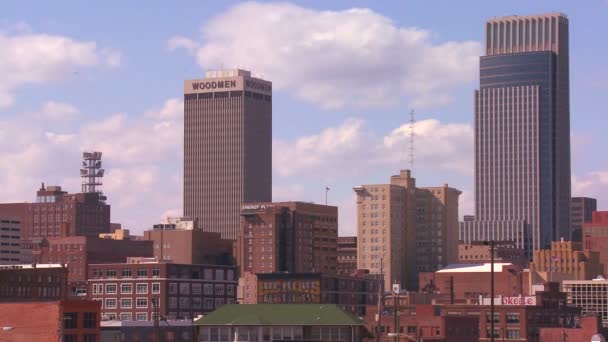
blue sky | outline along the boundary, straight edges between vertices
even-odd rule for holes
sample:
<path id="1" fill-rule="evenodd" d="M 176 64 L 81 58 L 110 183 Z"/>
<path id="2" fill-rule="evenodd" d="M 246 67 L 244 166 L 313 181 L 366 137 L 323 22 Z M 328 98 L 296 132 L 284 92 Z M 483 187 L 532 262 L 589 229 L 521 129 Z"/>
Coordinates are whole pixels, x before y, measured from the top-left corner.
<path id="1" fill-rule="evenodd" d="M 0 201 L 31 201 L 40 182 L 63 185 L 70 191 L 78 191 L 79 152 L 87 148 L 103 150 L 107 173 L 105 189 L 113 209 L 113 220 L 140 232 L 164 216 L 181 212 L 181 94 L 183 80 L 200 76 L 207 69 L 242 66 L 274 82 L 273 125 L 274 152 L 273 199 L 324 202 L 324 185 L 331 186 L 330 203 L 340 206 L 340 229 L 342 234 L 355 232 L 353 185 L 383 182 L 407 164 L 407 113 L 414 107 L 417 118 L 415 151 L 417 156 L 414 173 L 420 186 L 448 184 L 462 190 L 461 214 L 472 213 L 472 99 L 477 80 L 477 63 L 485 19 L 496 16 L 561 11 L 570 18 L 571 102 L 573 193 L 599 197 L 601 208 L 608 197 L 608 162 L 597 150 L 606 144 L 603 98 L 608 92 L 608 47 L 601 43 L 607 33 L 608 1 L 460 1 L 457 5 L 450 1 L 299 1 L 288 3 L 215 1 L 145 2 L 106 1 L 95 6 L 75 1 L 42 2 L 28 1 L 4 3 L 0 12 L 0 114 Z"/>

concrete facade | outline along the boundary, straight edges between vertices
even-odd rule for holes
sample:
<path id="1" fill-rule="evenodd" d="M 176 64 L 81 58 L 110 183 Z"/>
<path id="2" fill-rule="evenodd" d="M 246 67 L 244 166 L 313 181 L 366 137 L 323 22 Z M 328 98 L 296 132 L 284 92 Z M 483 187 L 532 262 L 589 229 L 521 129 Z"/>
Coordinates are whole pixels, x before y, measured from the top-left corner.
<path id="1" fill-rule="evenodd" d="M 593 251 L 583 251 L 583 247 L 581 243 L 569 241 L 551 242 L 551 249 L 541 250 L 534 252 L 534 259 L 529 266 L 530 272 L 548 272 L 551 278 L 551 272 L 558 274 L 571 275 L 573 280 L 589 280 L 595 278 L 603 273 L 604 267 L 600 262 L 600 253 Z"/>
<path id="2" fill-rule="evenodd" d="M 199 226 L 206 231 L 221 233 L 223 238 L 236 240 L 240 227 L 240 207 L 242 203 L 255 202 L 271 202 L 272 166 L 272 83 L 252 76 L 249 71 L 237 70 L 208 71 L 204 79 L 184 80 L 184 216 L 197 221 Z"/>

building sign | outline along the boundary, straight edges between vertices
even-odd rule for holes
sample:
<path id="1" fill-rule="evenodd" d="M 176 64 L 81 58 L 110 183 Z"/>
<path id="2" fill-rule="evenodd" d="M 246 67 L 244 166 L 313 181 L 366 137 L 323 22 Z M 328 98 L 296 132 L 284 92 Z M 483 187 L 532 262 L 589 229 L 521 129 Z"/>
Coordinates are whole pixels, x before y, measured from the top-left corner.
<path id="1" fill-rule="evenodd" d="M 236 88 L 236 80 L 227 80 L 225 81 L 211 81 L 193 82 L 192 85 L 193 90 L 216 89 L 225 89 Z"/>
<path id="2" fill-rule="evenodd" d="M 507 297 L 499 296 L 494 299 L 494 305 L 501 305 L 534 306 L 536 305 L 536 296 L 519 296 Z M 480 305 L 491 305 L 490 298 L 480 298 Z"/>
<path id="3" fill-rule="evenodd" d="M 247 79 L 246 81 L 245 79 L 245 86 L 248 88 L 255 90 L 261 90 L 266 92 L 270 92 L 272 91 L 271 86 L 272 85 L 268 83 L 264 83 L 252 80 Z"/>
<path id="4" fill-rule="evenodd" d="M 276 206 L 273 204 L 246 204 L 248 205 L 243 205 L 241 206 L 241 210 L 245 211 L 246 210 L 264 210 L 268 208 L 272 208 Z"/>

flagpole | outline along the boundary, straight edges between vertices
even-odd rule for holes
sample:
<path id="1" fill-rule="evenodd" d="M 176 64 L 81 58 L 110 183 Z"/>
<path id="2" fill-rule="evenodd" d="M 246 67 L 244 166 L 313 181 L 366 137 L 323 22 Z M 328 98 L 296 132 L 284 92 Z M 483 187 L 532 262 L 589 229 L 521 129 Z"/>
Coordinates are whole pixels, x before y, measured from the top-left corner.
<path id="1" fill-rule="evenodd" d="M 325 205 L 328 205 L 328 193 L 329 189 L 326 185 L 325 190 Z"/>

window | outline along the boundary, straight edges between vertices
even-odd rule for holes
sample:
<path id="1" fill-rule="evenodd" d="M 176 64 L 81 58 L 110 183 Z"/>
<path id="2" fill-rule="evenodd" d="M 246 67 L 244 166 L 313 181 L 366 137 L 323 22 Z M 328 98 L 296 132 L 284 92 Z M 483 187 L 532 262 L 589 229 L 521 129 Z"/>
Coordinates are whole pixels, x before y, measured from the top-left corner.
<path id="1" fill-rule="evenodd" d="M 106 284 L 105 287 L 105 293 L 108 294 L 116 294 L 117 292 L 117 284 Z"/>
<path id="2" fill-rule="evenodd" d="M 152 273 L 153 278 L 157 278 L 160 277 L 160 269 L 158 267 L 154 267 L 156 268 L 153 268 Z"/>
<path id="3" fill-rule="evenodd" d="M 147 321 L 147 317 L 148 317 L 147 313 L 137 312 L 136 315 L 136 320 L 139 321 Z"/>
<path id="4" fill-rule="evenodd" d="M 123 321 L 128 321 L 132 320 L 132 314 L 130 313 L 121 313 L 120 316 L 120 320 Z"/>
<path id="5" fill-rule="evenodd" d="M 160 293 L 160 283 L 152 283 L 152 292 L 153 294 L 157 294 Z M 199 286 L 200 288 L 200 285 Z"/>
<path id="6" fill-rule="evenodd" d="M 183 295 L 184 294 L 190 294 L 190 284 L 188 283 L 180 283 L 179 286 L 179 293 Z"/>
<path id="7" fill-rule="evenodd" d="M 193 283 L 191 286 L 191 288 L 192 294 L 196 295 L 200 295 L 202 292 L 202 284 L 198 283 Z"/>
<path id="8" fill-rule="evenodd" d="M 102 319 L 105 320 L 116 320 L 117 316 L 116 313 L 105 313 L 102 315 Z"/>
<path id="9" fill-rule="evenodd" d="M 229 296 L 233 296 L 234 294 L 234 286 L 232 285 L 226 285 L 226 295 Z"/>
<path id="10" fill-rule="evenodd" d="M 103 284 L 93 284 L 92 286 L 93 290 L 93 294 L 95 295 L 99 294 L 103 294 Z"/>
<path id="11" fill-rule="evenodd" d="M 494 329 L 493 337 L 496 338 L 500 338 L 500 330 L 498 329 Z M 486 331 L 486 336 L 487 338 L 491 338 L 492 336 L 490 328 L 487 328 Z"/>
<path id="12" fill-rule="evenodd" d="M 77 335 L 74 335 L 70 334 L 68 335 L 64 335 L 62 341 L 65 342 L 77 342 Z"/>
<path id="13" fill-rule="evenodd" d="M 147 294 L 148 292 L 148 284 L 146 283 L 140 283 L 136 284 L 136 293 L 139 294 Z"/>
<path id="14" fill-rule="evenodd" d="M 215 276 L 215 280 L 224 280 L 224 270 L 222 269 L 217 269 L 215 273 L 216 273 Z"/>
<path id="15" fill-rule="evenodd" d="M 83 342 L 97 342 L 97 335 L 93 334 L 85 334 L 84 337 Z"/>
<path id="16" fill-rule="evenodd" d="M 208 283 L 203 285 L 203 291 L 204 295 L 213 295 L 213 284 L 210 284 Z"/>
<path id="17" fill-rule="evenodd" d="M 107 270 L 106 271 L 106 277 L 109 278 L 116 278 L 116 270 L 114 269 L 109 269 Z"/>
<path id="18" fill-rule="evenodd" d="M 121 284 L 121 294 L 132 294 L 132 284 Z"/>
<path id="19" fill-rule="evenodd" d="M 148 308 L 148 299 L 146 298 L 137 298 L 136 301 L 136 308 Z"/>
<path id="20" fill-rule="evenodd" d="M 506 331 L 506 335 L 507 339 L 519 339 L 520 337 L 520 333 L 519 329 L 507 329 Z"/>
<path id="21" fill-rule="evenodd" d="M 121 308 L 124 309 L 128 309 L 132 308 L 132 299 L 130 298 L 122 298 L 121 301 Z"/>
<path id="22" fill-rule="evenodd" d="M 117 299 L 115 298 L 106 298 L 104 304 L 104 308 L 107 309 L 116 309 L 117 305 Z"/>
<path id="23" fill-rule="evenodd" d="M 494 313 L 494 323 L 499 323 L 500 319 L 500 313 Z M 488 313 L 490 312 L 486 313 L 486 322 L 491 322 L 490 313 Z"/>
<path id="24" fill-rule="evenodd" d="M 77 328 L 78 313 L 65 313 L 63 318 L 64 320 L 64 329 L 73 329 Z"/>
<path id="25" fill-rule="evenodd" d="M 178 284 L 176 283 L 169 283 L 169 287 L 168 292 L 170 294 L 177 294 L 178 292 Z"/>
<path id="26" fill-rule="evenodd" d="M 507 313 L 506 316 L 506 322 L 509 323 L 518 323 L 520 322 L 519 317 L 519 313 Z"/>
<path id="27" fill-rule="evenodd" d="M 224 294 L 224 284 L 215 284 L 215 295 L 218 296 L 223 296 Z"/>
<path id="28" fill-rule="evenodd" d="M 138 268 L 137 273 L 137 277 L 139 278 L 143 278 L 147 277 L 147 269 L 143 268 Z"/>
<path id="29" fill-rule="evenodd" d="M 96 313 L 92 312 L 85 312 L 83 318 L 83 327 L 86 328 L 96 328 L 97 326 L 97 318 Z"/>
<path id="30" fill-rule="evenodd" d="M 121 274 L 122 278 L 130 278 L 132 277 L 132 273 L 131 269 L 122 269 L 122 273 Z"/>

